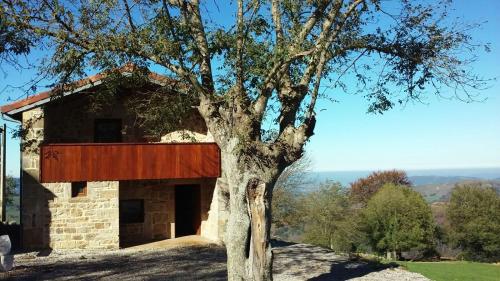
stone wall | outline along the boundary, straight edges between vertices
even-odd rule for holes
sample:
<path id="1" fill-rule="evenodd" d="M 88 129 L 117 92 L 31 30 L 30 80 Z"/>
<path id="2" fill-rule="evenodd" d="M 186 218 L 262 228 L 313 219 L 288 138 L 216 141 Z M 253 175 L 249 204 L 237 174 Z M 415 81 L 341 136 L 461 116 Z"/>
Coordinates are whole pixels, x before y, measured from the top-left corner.
<path id="1" fill-rule="evenodd" d="M 222 177 L 217 179 L 214 189 L 213 194 L 209 215 L 208 222 L 211 230 L 207 236 L 208 238 L 213 240 L 219 243 L 223 243 L 225 239 L 225 234 L 227 223 L 229 216 L 229 195 L 227 192 L 228 188 L 225 182 Z"/>
<path id="2" fill-rule="evenodd" d="M 45 124 L 44 141 L 52 143 L 69 143 L 94 142 L 94 124 L 96 119 L 120 119 L 122 122 L 122 129 L 121 133 L 123 142 L 159 142 L 161 138 L 148 133 L 149 130 L 137 125 L 141 122 L 134 113 L 129 109 L 130 98 L 134 93 L 123 93 L 108 103 L 104 103 L 98 108 L 92 107 L 91 93 L 85 94 L 76 94 L 73 96 L 69 96 L 62 100 L 55 101 L 45 106 Z M 178 125 L 179 129 L 166 134 L 168 139 L 173 139 L 167 136 L 173 133 L 175 142 L 179 132 L 187 131 L 210 142 L 210 138 L 206 139 L 207 133 L 207 128 L 203 119 L 197 111 L 193 110 L 192 114 L 184 120 Z M 182 133 L 181 138 L 187 141 L 193 141 L 189 134 Z"/>
<path id="3" fill-rule="evenodd" d="M 43 111 L 38 108 L 23 113 L 22 118 L 24 133 L 25 135 L 21 144 L 23 150 L 22 155 L 22 183 L 21 218 L 23 230 L 22 233 L 22 243 L 24 248 L 45 248 L 49 247 L 48 218 L 48 200 L 53 200 L 53 194 L 39 183 L 39 165 L 40 159 L 38 146 L 43 141 L 44 127 Z"/>
<path id="4" fill-rule="evenodd" d="M 71 183 L 57 183 L 43 184 L 46 189 L 51 192 L 54 196 L 53 200 L 48 200 L 48 207 L 49 247 L 53 249 L 72 249 L 76 248 L 85 249 L 119 249 L 119 221 L 118 200 L 119 192 L 118 188 L 119 184 L 117 181 L 106 181 L 104 182 L 87 182 L 87 192 L 86 196 L 71 197 Z"/>
<path id="5" fill-rule="evenodd" d="M 201 236 L 208 238 L 215 241 L 219 241 L 219 229 L 218 225 L 219 217 L 219 202 L 217 194 L 219 194 L 215 188 L 215 183 L 210 182 L 204 184 L 201 189 Z"/>
<path id="6" fill-rule="evenodd" d="M 78 95 L 73 97 L 68 97 L 65 103 L 59 102 L 55 102 L 44 107 L 46 129 L 44 134 L 45 142 L 54 143 L 90 143 L 94 142 L 94 123 L 96 119 L 120 119 L 122 122 L 122 129 L 121 133 L 123 142 L 142 142 L 150 138 L 143 130 L 134 125 L 136 117 L 127 111 L 123 103 L 122 99 L 111 105 L 103 105 L 103 108 L 99 110 L 91 107 L 89 95 Z"/>
<path id="7" fill-rule="evenodd" d="M 124 223 L 120 222 L 120 242 L 124 244 L 144 242 L 161 239 L 173 238 L 175 226 L 175 191 L 173 186 L 167 186 L 161 183 L 153 183 L 146 181 L 124 181 L 120 183 L 120 200 L 133 199 L 140 199 L 144 200 L 144 223 Z"/>
<path id="8" fill-rule="evenodd" d="M 71 183 L 47 183 L 43 184 L 39 183 L 40 166 L 39 146 L 44 140 L 44 115 L 42 109 L 34 109 L 23 113 L 23 124 L 26 136 L 22 143 L 23 148 L 22 159 L 23 164 L 22 207 L 23 247 L 28 249 L 39 248 L 66 249 L 76 248 L 97 249 L 115 249 L 119 247 L 118 208 L 118 182 L 87 182 L 87 196 L 71 198 Z"/>

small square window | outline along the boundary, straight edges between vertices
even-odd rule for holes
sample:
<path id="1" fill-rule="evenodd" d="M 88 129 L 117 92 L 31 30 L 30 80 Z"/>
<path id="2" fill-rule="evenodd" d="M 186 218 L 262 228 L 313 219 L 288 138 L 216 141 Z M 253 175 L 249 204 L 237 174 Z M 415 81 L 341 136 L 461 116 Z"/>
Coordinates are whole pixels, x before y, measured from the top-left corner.
<path id="1" fill-rule="evenodd" d="M 94 122 L 94 142 L 99 143 L 117 143 L 122 142 L 122 119 L 95 119 Z"/>
<path id="2" fill-rule="evenodd" d="M 82 197 L 87 195 L 87 182 L 72 182 L 71 185 L 71 196 L 74 197 Z"/>
<path id="3" fill-rule="evenodd" d="M 132 223 L 144 223 L 144 200 L 140 199 L 133 199 L 131 200 L 120 200 L 119 205 L 119 219 L 120 223 L 125 223 L 123 224 Z"/>

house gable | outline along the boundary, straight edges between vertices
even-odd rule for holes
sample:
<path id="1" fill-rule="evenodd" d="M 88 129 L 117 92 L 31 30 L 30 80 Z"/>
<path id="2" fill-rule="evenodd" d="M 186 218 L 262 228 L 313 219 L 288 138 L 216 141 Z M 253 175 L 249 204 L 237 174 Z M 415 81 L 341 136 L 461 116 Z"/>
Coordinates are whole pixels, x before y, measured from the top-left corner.
<path id="1" fill-rule="evenodd" d="M 61 89 L 53 89 L 36 94 L 27 98 L 4 105 L 0 107 L 0 112 L 13 118 L 20 121 L 21 119 L 20 113 L 36 108 L 53 101 L 56 96 L 63 98 L 70 95 L 77 94 L 98 86 L 102 84 L 108 75 L 105 73 L 100 73 L 95 75 L 87 77 L 69 84 L 61 92 Z M 153 72 L 148 72 L 148 78 L 149 82 L 156 85 L 163 86 L 169 83 L 174 83 L 177 82 L 167 77 Z M 135 66 L 128 64 L 118 69 L 118 72 L 124 76 L 131 76 Z"/>

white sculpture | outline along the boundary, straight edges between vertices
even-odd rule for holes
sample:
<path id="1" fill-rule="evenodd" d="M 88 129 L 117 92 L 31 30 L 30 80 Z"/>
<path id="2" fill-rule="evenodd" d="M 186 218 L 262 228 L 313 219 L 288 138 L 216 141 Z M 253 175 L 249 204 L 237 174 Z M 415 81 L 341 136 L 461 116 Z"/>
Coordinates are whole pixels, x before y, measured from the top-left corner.
<path id="1" fill-rule="evenodd" d="M 3 235 L 1 236 L 0 237 L 0 256 L 3 256 L 9 254 L 11 250 L 11 243 L 10 239 L 8 235 Z"/>
<path id="2" fill-rule="evenodd" d="M 8 271 L 12 269 L 14 264 L 14 256 L 12 255 L 6 255 L 4 256 L 0 256 L 0 270 L 4 272 Z"/>
<path id="3" fill-rule="evenodd" d="M 3 235 L 1 236 L 0 237 L 0 271 L 8 271 L 12 269 L 14 262 L 14 258 L 11 254 L 10 256 L 9 254 L 11 250 L 11 243 L 10 239 L 8 235 Z"/>

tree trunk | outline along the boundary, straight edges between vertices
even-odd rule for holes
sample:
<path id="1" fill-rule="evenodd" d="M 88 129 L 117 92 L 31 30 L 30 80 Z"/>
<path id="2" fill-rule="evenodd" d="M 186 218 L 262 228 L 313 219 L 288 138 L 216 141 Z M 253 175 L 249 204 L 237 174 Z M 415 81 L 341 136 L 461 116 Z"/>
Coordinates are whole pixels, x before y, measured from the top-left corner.
<path id="1" fill-rule="evenodd" d="M 250 245 L 250 276 L 252 276 L 254 280 L 272 280 L 272 252 L 269 244 L 270 236 L 271 216 L 270 207 L 271 201 L 269 196 L 272 188 L 269 183 L 267 184 L 254 178 L 248 185 L 248 200 L 250 208 L 250 232 L 251 236 Z"/>
<path id="2" fill-rule="evenodd" d="M 398 260 L 398 255 L 396 251 L 395 250 L 389 251 L 391 250 L 387 250 L 386 257 L 387 259 L 392 260 Z"/>
<path id="3" fill-rule="evenodd" d="M 230 212 L 225 234 L 226 238 L 225 240 L 227 255 L 228 280 L 236 281 L 237 280 L 249 280 L 247 270 L 248 251 L 250 236 L 249 238 L 250 221 L 246 199 L 242 194 L 238 194 L 230 193 L 230 202 L 229 206 Z M 233 188 L 230 185 L 229 188 Z"/>
<path id="4" fill-rule="evenodd" d="M 227 264 L 228 274 L 228 280 L 272 280 L 272 254 L 269 242 L 270 236 L 271 215 L 270 210 L 270 195 L 272 188 L 272 183 L 266 182 L 260 178 L 248 168 L 242 168 L 242 164 L 237 162 L 242 159 L 233 154 L 235 153 L 224 152 L 221 148 L 222 156 L 223 174 L 226 178 L 230 195 L 229 202 L 229 218 L 227 224 L 225 236 L 225 241 L 228 260 Z"/>

